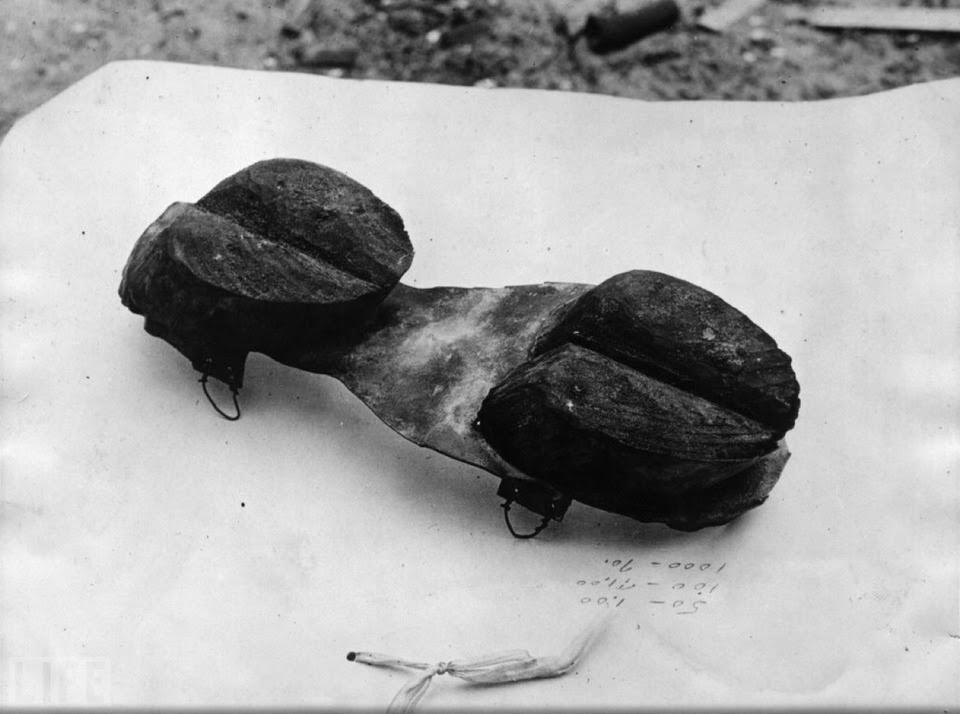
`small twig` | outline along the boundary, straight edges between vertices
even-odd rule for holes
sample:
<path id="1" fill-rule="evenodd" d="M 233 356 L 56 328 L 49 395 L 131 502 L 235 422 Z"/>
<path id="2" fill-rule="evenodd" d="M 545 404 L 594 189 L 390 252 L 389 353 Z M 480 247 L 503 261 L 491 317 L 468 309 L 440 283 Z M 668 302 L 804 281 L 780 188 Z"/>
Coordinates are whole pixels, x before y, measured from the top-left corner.
<path id="1" fill-rule="evenodd" d="M 346 656 L 348 660 L 375 666 L 392 667 L 405 667 L 423 671 L 401 689 L 390 704 L 388 712 L 412 712 L 428 690 L 433 677 L 440 674 L 448 674 L 473 684 L 500 684 L 540 678 L 548 678 L 562 676 L 574 668 L 605 627 L 610 618 L 609 613 L 603 613 L 594 619 L 562 653 L 555 656 L 535 657 L 525 650 L 512 650 L 471 660 L 455 660 L 434 665 L 371 652 L 351 652 Z"/>

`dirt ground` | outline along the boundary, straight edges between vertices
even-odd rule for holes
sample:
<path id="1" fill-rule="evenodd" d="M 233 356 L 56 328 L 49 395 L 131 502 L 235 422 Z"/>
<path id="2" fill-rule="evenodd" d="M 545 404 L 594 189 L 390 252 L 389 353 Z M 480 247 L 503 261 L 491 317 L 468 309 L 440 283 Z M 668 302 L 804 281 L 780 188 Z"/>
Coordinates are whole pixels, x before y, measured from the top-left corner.
<path id="1" fill-rule="evenodd" d="M 960 35 L 854 30 L 821 30 L 796 21 L 793 13 L 815 5 L 814 0 L 769 0 L 721 34 L 697 26 L 699 14 L 724 0 L 677 0 L 681 17 L 676 23 L 621 50 L 603 54 L 592 52 L 577 31 L 590 11 L 600 15 L 614 4 L 607 0 L 251 0 L 1 0 L 0 15 L 0 136 L 22 115 L 109 60 L 143 58 L 280 71 L 320 72 L 334 76 L 581 91 L 660 100 L 689 99 L 808 100 L 869 93 L 907 84 L 960 75 Z M 889 0 L 888 5 L 941 7 L 960 6 L 960 0 Z M 830 3 L 882 4 L 886 0 L 825 0 Z M 636 0 L 619 0 L 620 10 L 639 4 Z"/>

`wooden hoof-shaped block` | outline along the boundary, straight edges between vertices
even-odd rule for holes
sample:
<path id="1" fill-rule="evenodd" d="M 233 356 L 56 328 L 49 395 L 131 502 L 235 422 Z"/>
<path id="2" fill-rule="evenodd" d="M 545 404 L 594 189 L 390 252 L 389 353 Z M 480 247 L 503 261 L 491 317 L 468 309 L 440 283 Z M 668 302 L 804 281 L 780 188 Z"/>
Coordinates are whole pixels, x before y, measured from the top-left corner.
<path id="1" fill-rule="evenodd" d="M 414 252 L 399 215 L 364 186 L 333 169 L 301 160 L 275 159 L 254 164 L 221 182 L 195 204 L 175 203 L 142 234 L 125 267 L 119 293 L 124 305 L 146 318 L 145 329 L 175 345 L 201 371 L 238 388 L 241 384 L 246 354 L 265 345 L 297 344 L 309 336 L 362 323 L 389 293 L 409 266 Z"/>
<path id="2" fill-rule="evenodd" d="M 799 408 L 799 389 L 789 358 L 763 330 L 717 296 L 686 281 L 650 271 L 632 271 L 611 278 L 565 306 L 545 326 L 531 348 L 531 358 L 515 369 L 485 397 L 480 413 L 480 427 L 487 441 L 512 465 L 527 474 L 547 482 L 574 499 L 609 510 L 686 529 L 726 522 L 764 499 L 772 486 L 770 460 L 757 472 L 756 464 L 778 452 L 780 440 L 793 425 Z M 716 508 L 719 499 L 729 507 Z"/>

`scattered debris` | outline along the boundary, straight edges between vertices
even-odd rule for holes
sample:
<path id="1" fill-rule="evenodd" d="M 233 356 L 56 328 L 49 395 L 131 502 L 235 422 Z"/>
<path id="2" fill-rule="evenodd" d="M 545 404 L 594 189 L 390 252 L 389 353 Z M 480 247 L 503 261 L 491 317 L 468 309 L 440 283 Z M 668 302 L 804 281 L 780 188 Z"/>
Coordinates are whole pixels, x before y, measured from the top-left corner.
<path id="1" fill-rule="evenodd" d="M 303 66 L 317 68 L 334 68 L 349 69 L 356 65 L 359 54 L 359 49 L 356 45 L 328 46 L 320 44 L 313 44 L 300 48 L 298 55 L 298 60 Z"/>
<path id="2" fill-rule="evenodd" d="M 387 24 L 392 29 L 410 36 L 418 36 L 423 35 L 430 25 L 427 16 L 422 10 L 414 8 L 399 8 L 395 11 L 391 11 L 387 13 Z"/>
<path id="3" fill-rule="evenodd" d="M 749 36 L 751 43 L 761 45 L 772 46 L 774 41 L 770 32 L 762 27 L 756 27 L 750 31 Z"/>
<path id="4" fill-rule="evenodd" d="M 312 20 L 315 13 L 314 0 L 294 0 L 287 9 L 288 25 L 299 27 L 305 27 Z"/>
<path id="5" fill-rule="evenodd" d="M 746 16 L 755 12 L 764 4 L 765 0 L 728 0 L 723 4 L 716 8 L 711 9 L 703 13 L 698 20 L 698 25 L 715 32 L 722 32 Z"/>
<path id="6" fill-rule="evenodd" d="M 812 10 L 792 13 L 794 18 L 820 28 L 847 28 L 870 29 L 913 32 L 960 33 L 960 9 L 913 7 L 862 7 L 852 8 L 830 7 L 820 7 Z"/>
<path id="7" fill-rule="evenodd" d="M 489 35 L 489 23 L 483 20 L 477 20 L 460 25 L 443 32 L 439 40 L 440 46 L 444 48 L 473 44 L 476 40 L 485 35 Z"/>
<path id="8" fill-rule="evenodd" d="M 287 19 L 283 24 L 281 28 L 281 36 L 290 39 L 294 39 L 298 38 L 305 28 L 309 26 L 316 14 L 316 10 L 314 0 L 295 0 L 287 10 Z"/>
<path id="9" fill-rule="evenodd" d="M 583 34 L 590 50 L 598 54 L 603 54 L 623 49 L 643 38 L 666 29 L 674 25 L 680 17 L 680 8 L 674 0 L 648 0 L 615 12 L 589 15 L 583 28 Z"/>
<path id="10" fill-rule="evenodd" d="M 583 2 L 583 0 L 551 0 L 549 4 L 555 15 L 556 29 L 558 33 L 569 38 L 580 38 L 588 17 L 591 13 L 593 3 Z"/>
<path id="11" fill-rule="evenodd" d="M 501 86 L 589 92 L 658 100 L 702 99 L 794 101 L 861 95 L 916 83 L 955 78 L 960 74 L 959 35 L 944 30 L 939 21 L 959 8 L 957 0 L 946 0 L 948 8 L 930 10 L 937 31 L 845 30 L 830 42 L 823 42 L 823 33 L 839 31 L 788 24 L 794 6 L 802 22 L 820 0 L 791 0 L 768 4 L 742 21 L 743 35 L 764 21 L 777 44 L 768 50 L 740 37 L 694 29 L 696 8 L 721 4 L 723 0 L 680 0 L 685 31 L 660 32 L 617 54 L 593 55 L 583 42 L 571 49 L 572 34 L 581 37 L 586 17 L 601 6 L 630 0 L 381 0 L 235 0 L 115 2 L 100 0 L 0 0 L 0 138 L 13 121 L 108 61 L 142 58 L 268 70 L 326 72 L 330 69 L 300 66 L 297 51 L 308 33 L 332 48 L 351 41 L 361 50 L 356 65 L 343 71 L 349 77 L 469 85 L 489 77 Z M 474 44 L 445 49 L 438 47 L 443 30 L 484 18 L 492 29 Z M 389 16 L 418 9 L 428 19 L 424 33 L 414 36 L 395 30 Z M 945 0 L 882 0 L 885 5 L 939 8 Z M 745 73 L 741 51 L 755 50 L 759 60 Z M 828 0 L 841 5 L 877 5 L 881 0 Z M 184 8 L 187 14 L 162 21 L 163 12 Z M 198 41 L 185 32 L 191 25 L 203 30 Z"/>

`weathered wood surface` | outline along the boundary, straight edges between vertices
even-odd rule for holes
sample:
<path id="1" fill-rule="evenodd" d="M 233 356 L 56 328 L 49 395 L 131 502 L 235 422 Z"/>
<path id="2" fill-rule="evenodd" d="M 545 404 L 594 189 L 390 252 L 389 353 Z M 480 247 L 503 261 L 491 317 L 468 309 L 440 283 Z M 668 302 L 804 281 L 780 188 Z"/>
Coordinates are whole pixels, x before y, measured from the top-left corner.
<path id="1" fill-rule="evenodd" d="M 960 33 L 960 9 L 952 8 L 896 7 L 819 7 L 802 13 L 800 17 L 807 23 L 817 27 L 837 29 L 852 28 L 911 32 Z"/>
<path id="2" fill-rule="evenodd" d="M 705 11 L 697 21 L 697 25 L 716 32 L 722 32 L 748 15 L 757 11 L 765 4 L 766 0 L 728 0 L 719 6 Z"/>
<path id="3" fill-rule="evenodd" d="M 287 365 L 339 379 L 393 429 L 411 441 L 504 477 L 537 480 L 541 487 L 607 510 L 688 530 L 725 522 L 765 500 L 788 454 L 781 438 L 796 420 L 800 392 L 789 359 L 760 327 L 715 295 L 686 281 L 647 270 L 620 274 L 597 286 L 550 283 L 499 288 L 414 288 L 397 283 L 413 254 L 400 217 L 359 184 L 328 168 L 287 159 L 257 163 L 222 182 L 195 204 L 174 204 L 140 237 L 126 266 L 120 290 L 125 305 L 146 316 L 146 329 L 177 347 L 202 372 L 239 387 L 247 354 L 257 350 Z"/>
<path id="4" fill-rule="evenodd" d="M 196 369 L 240 388 L 246 354 L 268 345 L 297 340 L 304 331 L 334 329 L 369 315 L 396 284 L 412 261 L 413 249 L 399 215 L 361 184 L 332 169 L 300 160 L 278 159 L 256 163 L 222 181 L 195 204 L 175 203 L 140 237 L 123 271 L 120 293 L 123 303 L 134 312 L 146 316 L 146 331 L 169 341 L 189 358 Z"/>
<path id="5" fill-rule="evenodd" d="M 775 341 L 747 317 L 714 294 L 687 281 L 652 271 L 637 270 L 617 275 L 603 282 L 569 307 L 556 324 L 538 338 L 534 351 L 538 355 L 566 343 L 583 345 L 657 379 L 751 417 L 782 435 L 794 425 L 799 407 L 797 382 L 788 356 L 778 348 Z"/>

